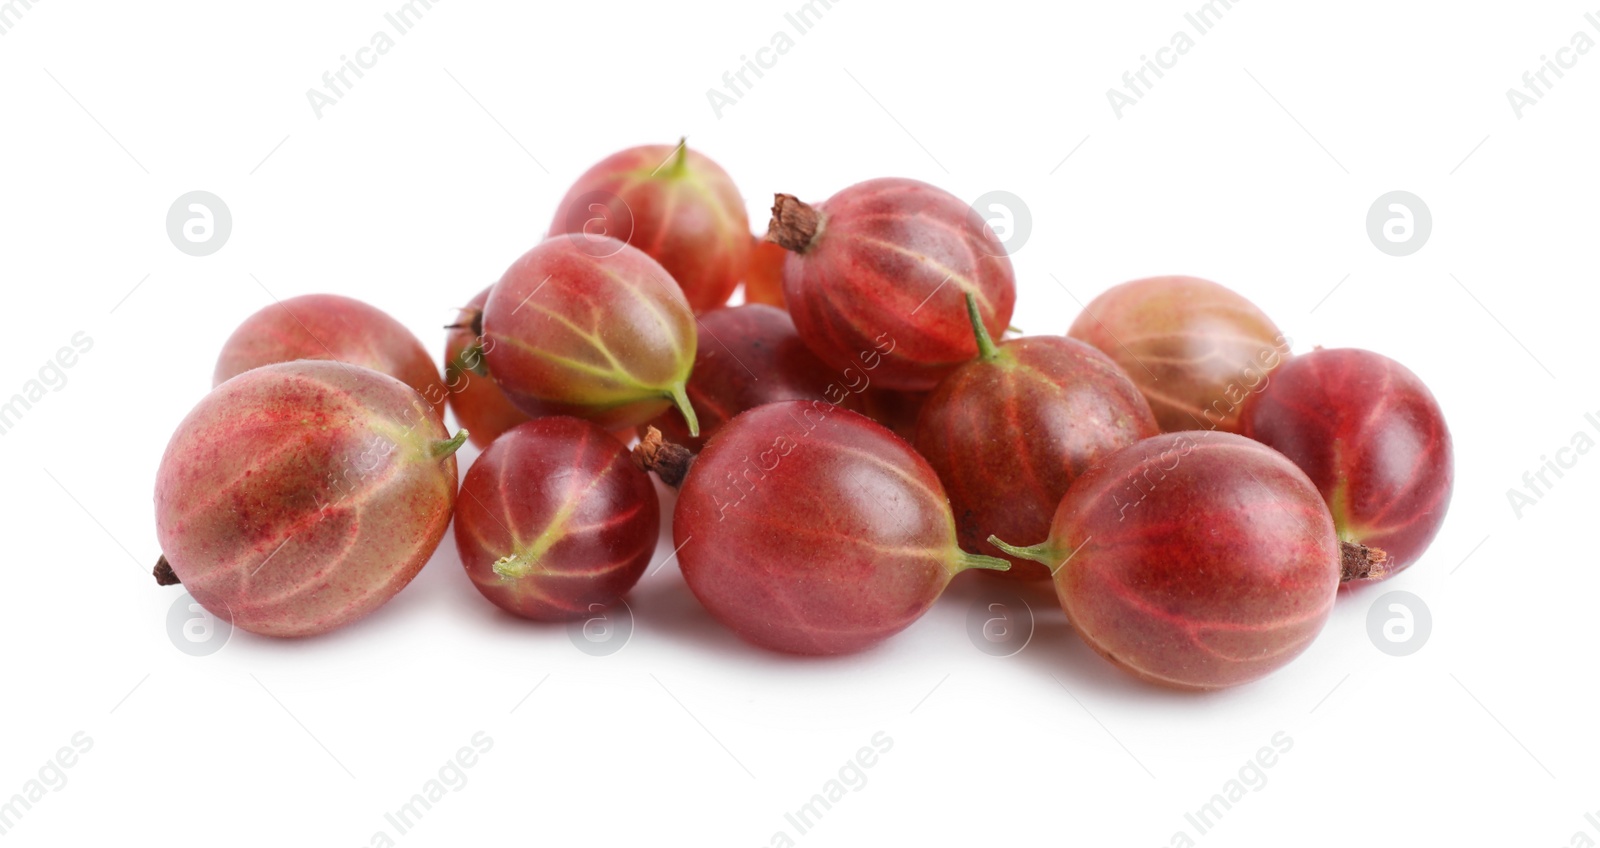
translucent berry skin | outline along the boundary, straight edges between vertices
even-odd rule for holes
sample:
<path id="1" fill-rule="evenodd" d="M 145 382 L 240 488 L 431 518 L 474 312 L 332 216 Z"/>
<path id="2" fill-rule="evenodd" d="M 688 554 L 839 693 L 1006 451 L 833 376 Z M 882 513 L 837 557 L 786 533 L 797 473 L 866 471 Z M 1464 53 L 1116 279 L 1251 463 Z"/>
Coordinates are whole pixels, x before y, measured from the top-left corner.
<path id="1" fill-rule="evenodd" d="M 455 447 L 432 408 L 409 386 L 369 369 L 323 361 L 298 361 L 255 368 L 213 389 L 180 424 L 162 458 L 155 489 L 156 529 L 166 559 L 188 592 L 209 611 L 252 633 L 284 637 L 318 635 L 352 622 L 386 602 L 413 578 L 437 547 L 450 522 L 456 490 Z"/>
<path id="2" fill-rule="evenodd" d="M 815 656 L 865 650 L 907 627 L 928 609 L 954 574 L 967 567 L 1004 567 L 1004 562 L 965 555 L 958 547 L 947 501 L 934 471 L 907 443 L 861 415 L 819 401 L 787 401 L 757 407 L 729 421 L 696 459 L 682 485 L 672 524 L 681 570 L 692 591 L 714 618 L 754 645 L 777 651 Z"/>
<path id="3" fill-rule="evenodd" d="M 825 400 L 849 407 L 857 401 L 840 376 L 822 362 L 801 341 L 789 316 L 783 310 L 763 305 L 747 305 L 711 310 L 700 317 L 697 354 L 686 392 L 700 422 L 700 436 L 690 436 L 682 413 L 670 409 L 650 423 L 662 431 L 667 440 L 698 451 L 719 428 L 740 413 L 760 405 L 785 400 Z"/>
<path id="4" fill-rule="evenodd" d="M 529 416 L 518 409 L 490 378 L 475 373 L 470 366 L 482 356 L 481 352 L 468 353 L 480 340 L 482 311 L 491 289 L 485 289 L 461 309 L 447 336 L 444 358 L 445 386 L 450 407 L 461 426 L 469 431 L 471 443 L 480 448 L 486 447 L 507 430 L 530 420 Z"/>
<path id="5" fill-rule="evenodd" d="M 764 304 L 782 309 L 786 307 L 783 295 L 782 274 L 788 252 L 778 245 L 758 239 L 752 246 L 744 278 L 744 299 L 747 304 Z"/>
<path id="6" fill-rule="evenodd" d="M 1097 460 L 1117 449 L 1157 434 L 1159 429 L 1146 401 L 1122 370 L 1096 348 L 1068 338 L 1040 336 L 1004 341 L 995 346 L 992 360 L 981 356 L 947 376 L 924 404 L 916 428 L 915 446 L 934 468 L 950 497 L 961 547 L 988 555 L 1008 556 L 986 541 L 991 534 L 1004 539 L 1037 539 L 1048 535 L 1052 518 L 1072 482 Z M 1009 556 L 1013 568 L 1004 575 L 1024 579 L 1049 579 L 1046 565 Z"/>
<path id="7" fill-rule="evenodd" d="M 359 300 L 332 294 L 314 294 L 290 298 L 259 310 L 244 321 L 223 345 L 214 372 L 213 387 L 239 374 L 262 365 L 299 360 L 333 360 L 366 367 L 401 380 L 426 398 L 441 417 L 445 407 L 446 393 L 430 355 L 414 334 L 387 313 Z"/>
<path id="8" fill-rule="evenodd" d="M 1071 327 L 1067 335 L 1091 344 L 1112 358 L 1143 392 L 1164 432 L 1212 428 L 1237 434 L 1240 409 L 1249 395 L 1266 387 L 1268 374 L 1289 357 L 1290 343 L 1267 316 L 1251 302 L 1219 284 L 1194 277 L 1170 276 L 1137 280 L 1117 285 L 1092 301 Z"/>
<path id="9" fill-rule="evenodd" d="M 838 370 L 882 358 L 871 374 L 875 385 L 885 389 L 930 391 L 943 376 L 978 353 L 964 310 L 964 292 L 976 293 L 985 326 L 997 338 L 1009 323 L 1016 300 L 1013 268 L 1000 241 L 959 198 L 928 184 L 908 179 L 890 178 L 865 181 L 842 190 L 814 209 L 820 215 L 814 236 L 790 254 L 783 272 L 784 298 L 803 339 L 827 363 Z"/>
<path id="10" fill-rule="evenodd" d="M 656 492 L 647 474 L 633 466 L 625 448 L 611 434 L 586 421 L 568 417 L 546 417 L 517 426 L 498 438 L 468 469 L 456 507 L 455 541 L 468 577 L 487 599 L 514 615 L 541 621 L 577 620 L 615 602 L 634 586 L 650 563 L 658 539 L 660 511 Z"/>
<path id="11" fill-rule="evenodd" d="M 1212 430 L 1166 434 L 1135 443 L 1104 458 L 1075 482 L 1054 515 L 1049 542 L 1025 550 L 1055 566 L 1056 590 L 1069 619 L 1085 641 L 1106 659 L 1148 681 L 1187 689 L 1215 689 L 1249 682 L 1280 668 L 1304 650 L 1326 624 L 1341 578 L 1339 543 L 1328 510 L 1306 475 L 1280 454 L 1253 440 Z"/>
<path id="12" fill-rule="evenodd" d="M 717 308 L 728 301 L 745 271 L 751 245 L 750 226 L 743 199 L 727 173 L 712 160 L 682 145 L 651 145 L 629 148 L 606 158 L 581 175 L 559 204 L 549 235 L 571 234 L 576 238 L 610 237 L 625 241 L 658 261 L 681 287 L 695 313 Z"/>
<path id="13" fill-rule="evenodd" d="M 1320 349 L 1294 358 L 1272 374 L 1271 384 L 1247 403 L 1243 417 L 1244 434 L 1280 451 L 1306 472 L 1327 502 L 1342 540 L 1382 549 L 1390 557 L 1384 577 L 1397 573 L 1417 560 L 1435 537 L 1445 517 L 1453 489 L 1453 450 L 1451 436 L 1436 400 L 1419 378 L 1406 367 L 1382 355 L 1360 349 Z"/>
<path id="14" fill-rule="evenodd" d="M 547 239 L 521 257 L 492 289 L 483 313 L 484 359 L 487 370 L 513 404 L 532 418 L 563 414 L 586 418 L 611 431 L 647 422 L 671 406 L 686 407 L 684 392 L 696 350 L 696 321 L 681 291 L 658 263 L 638 250 L 614 241 L 602 249 L 563 237 Z"/>

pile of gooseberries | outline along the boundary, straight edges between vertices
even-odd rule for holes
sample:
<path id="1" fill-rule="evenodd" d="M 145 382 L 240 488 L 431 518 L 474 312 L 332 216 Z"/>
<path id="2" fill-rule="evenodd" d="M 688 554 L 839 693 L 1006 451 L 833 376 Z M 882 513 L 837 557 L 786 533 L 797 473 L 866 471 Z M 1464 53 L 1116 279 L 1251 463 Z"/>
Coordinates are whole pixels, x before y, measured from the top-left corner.
<path id="1" fill-rule="evenodd" d="M 777 193 L 765 237 L 752 236 L 743 199 L 721 166 L 682 143 L 624 149 L 584 172 L 556 207 L 551 227 L 492 284 L 449 313 L 442 369 L 402 324 L 371 305 L 328 293 L 276 303 L 242 322 L 218 355 L 213 388 L 180 424 L 161 461 L 155 489 L 159 584 L 181 583 L 209 612 L 266 637 L 316 636 L 356 621 L 401 591 L 429 560 L 451 527 L 465 577 L 492 606 L 537 623 L 584 619 L 623 599 L 651 564 L 665 516 L 683 583 L 711 618 L 756 647 L 790 654 L 833 655 L 867 650 L 913 624 L 965 570 L 1052 584 L 1067 618 L 1089 647 L 1138 678 L 1173 687 L 1210 690 L 1259 679 L 1302 653 L 1326 623 L 1341 587 L 1382 580 L 1418 563 L 1443 522 L 1453 484 L 1452 443 L 1438 404 L 1417 374 L 1375 352 L 1320 348 L 1300 355 L 1260 308 L 1218 283 L 1179 275 L 1136 280 L 1107 289 L 1060 335 L 1010 336 L 1018 286 L 1004 245 L 964 202 L 937 187 L 909 179 L 868 179 L 815 204 Z M 481 452 L 460 480 L 455 452 L 469 440 Z"/>

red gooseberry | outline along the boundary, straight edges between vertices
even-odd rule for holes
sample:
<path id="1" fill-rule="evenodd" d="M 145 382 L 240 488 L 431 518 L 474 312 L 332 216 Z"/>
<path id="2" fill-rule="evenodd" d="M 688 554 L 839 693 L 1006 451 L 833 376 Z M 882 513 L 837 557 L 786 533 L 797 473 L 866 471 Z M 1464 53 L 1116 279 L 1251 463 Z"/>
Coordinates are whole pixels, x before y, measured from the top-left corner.
<path id="1" fill-rule="evenodd" d="M 357 619 L 386 602 L 414 577 L 437 547 L 451 519 L 458 472 L 453 454 L 468 434 L 449 438 L 440 420 L 421 396 L 400 381 L 366 368 L 327 361 L 294 361 L 255 368 L 227 381 L 207 395 L 179 425 L 162 458 L 155 487 L 156 529 L 164 555 L 157 569 L 158 583 L 180 582 L 205 609 L 247 631 L 270 636 L 306 636 L 327 632 Z"/>
<path id="2" fill-rule="evenodd" d="M 1341 580 L 1340 547 L 1327 507 L 1306 475 L 1280 453 L 1244 437 L 1216 431 L 1193 431 L 1160 435 L 1123 448 L 1105 457 L 1073 483 L 1054 515 L 1048 541 L 1021 549 L 991 538 L 1002 550 L 1050 566 L 1066 616 L 1085 641 L 1106 659 L 1146 680 L 1181 688 L 1214 689 L 1249 682 L 1278 669 L 1303 651 L 1325 625 Z"/>
<path id="3" fill-rule="evenodd" d="M 1067 335 L 1095 346 L 1121 366 L 1145 396 L 1164 432 L 1215 429 L 1235 433 L 1239 432 L 1239 411 L 1247 396 L 1267 385 L 1267 374 L 1289 357 L 1290 343 L 1267 316 L 1251 302 L 1219 284 L 1194 277 L 1170 276 L 1136 280 L 1115 286 L 1094 299 L 1072 325 Z"/>
<path id="4" fill-rule="evenodd" d="M 1092 346 L 1063 336 L 1034 336 L 993 342 L 980 321 L 974 299 L 967 296 L 980 356 L 946 376 L 923 406 L 916 428 L 915 446 L 934 468 L 949 495 L 962 548 L 988 553 L 1002 553 L 986 541 L 990 534 L 1016 539 L 1042 538 L 1049 533 L 1052 518 L 1071 482 L 1105 454 L 1160 432 L 1145 398 L 1116 364 Z M 1031 560 L 1014 559 L 1006 575 L 1030 579 L 1048 579 L 1050 569 Z"/>
<path id="5" fill-rule="evenodd" d="M 699 427 L 685 391 L 696 351 L 696 321 L 683 294 L 660 265 L 635 248 L 615 241 L 607 251 L 591 252 L 574 240 L 549 238 L 518 259 L 492 289 L 483 313 L 483 360 L 489 374 L 517 407 L 530 416 L 571 415 L 591 420 L 609 431 L 640 425 L 676 404 L 694 434 Z"/>
<path id="6" fill-rule="evenodd" d="M 659 530 L 659 501 L 648 475 L 634 466 L 625 447 L 611 435 L 588 421 L 560 416 L 537 419 L 508 430 L 477 459 L 465 475 L 455 512 L 455 540 L 466 572 L 481 593 L 499 607 L 530 620 L 557 621 L 582 618 L 616 601 L 639 581 L 655 548 Z"/>
<path id="7" fill-rule="evenodd" d="M 688 399 L 700 422 L 699 436 L 690 435 L 682 414 L 671 408 L 651 422 L 670 441 L 697 451 L 727 421 L 747 409 L 782 400 L 812 399 L 835 401 L 848 406 L 856 397 L 841 390 L 843 380 L 816 357 L 799 338 L 792 320 L 782 309 L 756 304 L 715 309 L 699 317 L 697 352 L 687 388 Z"/>
<path id="8" fill-rule="evenodd" d="M 933 470 L 907 443 L 863 416 L 821 401 L 785 401 L 758 406 L 729 421 L 689 466 L 674 513 L 673 530 L 681 571 L 691 591 L 715 619 L 754 645 L 782 652 L 823 655 L 865 650 L 910 625 L 930 607 L 954 575 L 969 568 L 1007 569 L 1005 560 L 963 552 L 958 545 L 948 502 Z M 634 453 L 649 467 L 661 469 L 660 457 L 649 456 L 649 436 Z M 671 484 L 676 474 L 668 468 L 662 478 Z"/>
<path id="9" fill-rule="evenodd" d="M 1292 359 L 1273 372 L 1271 384 L 1247 402 L 1242 417 L 1243 433 L 1281 452 L 1305 471 L 1327 502 L 1341 540 L 1378 551 L 1376 566 L 1348 576 L 1352 579 L 1379 579 L 1399 572 L 1417 560 L 1436 535 L 1445 517 L 1453 487 L 1453 453 L 1451 437 L 1437 401 L 1418 377 L 1403 365 L 1379 354 L 1359 349 L 1319 349 Z"/>
<path id="10" fill-rule="evenodd" d="M 660 263 L 681 288 L 695 313 L 725 305 L 744 274 L 751 244 L 745 203 L 727 173 L 712 160 L 680 142 L 676 145 L 649 145 L 630 148 L 607 157 L 579 177 L 558 206 L 549 234 L 553 236 L 566 234 L 599 256 L 612 249 L 609 238 L 633 245 Z"/>
<path id="11" fill-rule="evenodd" d="M 213 387 L 239 374 L 262 365 L 299 360 L 334 360 L 362 366 L 399 379 L 423 395 L 441 417 L 446 403 L 445 391 L 431 357 L 416 336 L 390 315 L 362 301 L 334 294 L 312 294 L 292 298 L 267 306 L 247 318 L 224 344 L 215 367 Z"/>
<path id="12" fill-rule="evenodd" d="M 942 376 L 978 353 L 962 310 L 963 292 L 976 295 L 986 328 L 996 337 L 1007 327 L 1016 301 L 1013 268 L 1000 241 L 967 204 L 939 188 L 910 179 L 872 179 L 849 187 L 814 207 L 786 194 L 777 195 L 767 239 L 791 251 L 783 271 L 784 299 L 802 337 L 826 363 L 839 370 L 881 357 L 872 379 L 883 389 L 930 391 Z"/>

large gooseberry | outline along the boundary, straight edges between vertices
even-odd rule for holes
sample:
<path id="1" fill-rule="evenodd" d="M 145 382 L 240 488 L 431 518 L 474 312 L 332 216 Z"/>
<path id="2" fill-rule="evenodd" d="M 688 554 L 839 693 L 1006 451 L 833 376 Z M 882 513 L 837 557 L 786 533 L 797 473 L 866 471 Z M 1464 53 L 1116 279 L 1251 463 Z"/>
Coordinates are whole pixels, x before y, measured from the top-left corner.
<path id="1" fill-rule="evenodd" d="M 696 349 L 696 321 L 684 296 L 660 264 L 633 247 L 614 241 L 604 251 L 593 251 L 571 239 L 556 237 L 543 242 L 518 259 L 492 289 L 483 313 L 483 359 L 489 373 L 513 403 L 529 416 L 572 415 L 590 420 L 611 431 L 644 423 L 674 405 L 684 414 L 692 433 L 699 429 L 685 391 Z"/>
<path id="2" fill-rule="evenodd" d="M 990 534 L 1013 539 L 1043 538 L 1049 531 L 1052 517 L 1073 480 L 1105 454 L 1160 432 L 1148 404 L 1120 368 L 1096 348 L 1064 336 L 1034 336 L 993 342 L 978 317 L 975 303 L 969 294 L 968 305 L 980 352 L 978 357 L 948 375 L 923 405 L 916 429 L 915 447 L 935 469 L 951 501 L 961 547 L 985 553 L 1002 553 L 986 541 Z M 1007 574 L 1029 579 L 1049 578 L 1049 568 L 1028 560 L 1014 559 Z"/>
<path id="3" fill-rule="evenodd" d="M 813 207 L 788 194 L 777 194 L 767 239 L 791 251 L 783 272 L 784 298 L 803 340 L 829 365 L 839 370 L 881 360 L 871 375 L 875 384 L 888 389 L 930 391 L 941 377 L 978 353 L 971 331 L 963 315 L 963 295 L 970 292 L 977 298 L 984 325 L 996 337 L 1008 326 L 1016 299 L 1012 266 L 1000 241 L 967 204 L 945 191 L 915 180 L 892 178 L 859 182 Z"/>
<path id="4" fill-rule="evenodd" d="M 180 582 L 205 609 L 245 630 L 269 636 L 305 636 L 327 632 L 357 619 L 386 602 L 412 579 L 436 549 L 451 519 L 458 473 L 453 453 L 468 438 L 464 432 L 450 439 L 437 415 L 421 396 L 398 380 L 362 367 L 326 361 L 294 361 L 255 368 L 223 383 L 208 394 L 180 424 L 161 459 L 155 490 L 156 530 L 164 555 L 156 576 L 163 583 Z"/>
<path id="5" fill-rule="evenodd" d="M 1403 365 L 1377 353 L 1356 349 L 1318 349 L 1290 360 L 1273 373 L 1270 385 L 1247 402 L 1243 415 L 1243 433 L 1285 454 L 1306 472 L 1326 500 L 1341 540 L 1381 551 L 1380 558 L 1352 579 L 1377 579 L 1397 573 L 1417 560 L 1437 533 L 1445 516 L 1453 488 L 1453 444 L 1438 403 L 1422 381 Z"/>
<path id="6" fill-rule="evenodd" d="M 1073 324 L 1067 335 L 1095 346 L 1120 365 L 1146 397 L 1163 431 L 1214 429 L 1236 433 L 1239 429 L 1239 410 L 1249 395 L 1265 387 L 1268 373 L 1289 356 L 1290 343 L 1267 316 L 1251 302 L 1219 284 L 1194 277 L 1170 276 L 1136 280 L 1113 287 L 1093 300 Z"/>
<path id="7" fill-rule="evenodd" d="M 754 408 L 729 421 L 694 460 L 682 485 L 672 524 L 681 570 L 691 590 L 713 617 L 749 642 L 772 650 L 802 654 L 839 654 L 866 649 L 907 627 L 932 605 L 954 574 L 973 568 L 1006 569 L 1006 561 L 961 551 L 947 500 L 932 468 L 904 441 L 862 415 L 819 401 L 783 401 Z"/>
<path id="8" fill-rule="evenodd" d="M 1066 616 L 1089 645 L 1108 660 L 1146 680 L 1182 688 L 1215 689 L 1253 681 L 1284 665 L 1304 650 L 1326 623 L 1341 579 L 1341 550 L 1327 507 L 1307 476 L 1284 456 L 1253 440 L 1216 430 L 1169 433 L 1134 443 L 1107 456 L 1074 482 L 1055 513 L 1048 541 L 1022 549 L 991 538 L 1002 550 L 1050 566 Z"/>

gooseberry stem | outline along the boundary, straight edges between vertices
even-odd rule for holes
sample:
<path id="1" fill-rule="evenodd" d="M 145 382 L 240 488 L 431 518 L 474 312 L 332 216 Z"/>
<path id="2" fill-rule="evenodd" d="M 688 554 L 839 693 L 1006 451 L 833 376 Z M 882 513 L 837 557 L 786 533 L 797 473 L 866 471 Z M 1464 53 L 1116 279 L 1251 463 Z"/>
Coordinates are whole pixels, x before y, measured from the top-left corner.
<path id="1" fill-rule="evenodd" d="M 779 193 L 775 195 L 771 221 L 765 240 L 792 252 L 804 254 L 812 248 L 821 229 L 822 223 L 822 214 L 793 195 Z"/>
<path id="2" fill-rule="evenodd" d="M 971 553 L 964 551 L 960 551 L 956 561 L 956 567 L 953 571 L 958 572 L 970 569 L 977 569 L 999 571 L 1008 571 L 1011 567 L 1011 563 L 1001 558 Z"/>
<path id="3" fill-rule="evenodd" d="M 1381 549 L 1341 540 L 1341 582 L 1348 582 L 1356 580 L 1379 580 L 1387 574 L 1390 564 L 1388 554 Z"/>
<path id="4" fill-rule="evenodd" d="M 1024 547 L 1013 546 L 1001 540 L 996 536 L 992 535 L 986 540 L 991 544 L 1002 551 L 1012 556 L 1037 562 L 1045 565 L 1050 568 L 1052 575 L 1061 564 L 1062 559 L 1059 548 L 1048 540 L 1032 546 Z"/>
<path id="5" fill-rule="evenodd" d="M 968 291 L 965 295 L 966 309 L 975 334 L 980 358 L 985 361 L 992 362 L 999 357 L 999 352 L 984 324 L 977 302 L 975 294 Z"/>
<path id="6" fill-rule="evenodd" d="M 461 429 L 452 439 L 436 441 L 432 448 L 432 455 L 434 459 L 442 459 L 452 455 L 467 441 L 469 435 L 467 429 Z"/>
<path id="7" fill-rule="evenodd" d="M 698 438 L 699 428 L 697 417 L 692 405 L 686 393 L 686 387 L 684 383 L 678 383 L 671 387 L 668 393 L 674 404 L 686 421 L 690 435 Z"/>
<path id="8" fill-rule="evenodd" d="M 153 570 L 153 573 L 158 586 L 180 585 L 181 581 L 177 576 L 164 555 L 162 555 Z"/>
<path id="9" fill-rule="evenodd" d="M 650 425 L 630 454 L 633 464 L 642 471 L 653 472 L 667 485 L 675 489 L 680 487 L 695 458 L 695 454 L 686 447 L 665 441 L 661 431 Z"/>
<path id="10" fill-rule="evenodd" d="M 667 172 L 667 176 L 672 177 L 680 177 L 687 171 L 687 157 L 686 136 L 682 136 L 677 145 L 672 162 Z"/>

